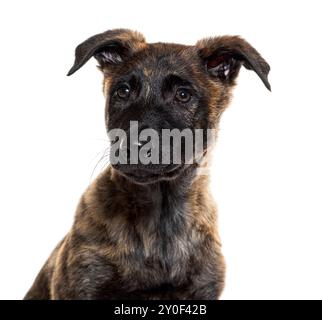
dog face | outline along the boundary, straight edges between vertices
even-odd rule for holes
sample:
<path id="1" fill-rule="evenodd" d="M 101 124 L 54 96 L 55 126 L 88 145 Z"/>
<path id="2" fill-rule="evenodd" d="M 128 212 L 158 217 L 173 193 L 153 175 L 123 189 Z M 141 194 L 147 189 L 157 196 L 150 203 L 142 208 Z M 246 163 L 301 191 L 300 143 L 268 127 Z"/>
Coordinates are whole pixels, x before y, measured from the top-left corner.
<path id="1" fill-rule="evenodd" d="M 175 129 L 181 132 L 186 129 L 192 131 L 192 138 L 195 139 L 195 129 L 216 129 L 222 112 L 228 104 L 235 81 L 241 66 L 256 72 L 267 88 L 271 89 L 268 80 L 269 66 L 256 50 L 244 40 L 235 36 L 226 36 L 199 40 L 195 46 L 161 43 L 147 44 L 141 34 L 125 29 L 117 29 L 93 36 L 81 44 L 76 49 L 76 60 L 68 75 L 72 74 L 81 67 L 93 56 L 97 59 L 100 68 L 104 75 L 103 87 L 106 98 L 106 124 L 108 131 L 115 129 L 122 129 L 126 134 L 125 147 L 123 141 L 117 140 L 127 151 L 126 163 L 112 163 L 112 165 L 124 175 L 137 182 L 146 183 L 161 179 L 171 179 L 181 172 L 187 166 L 186 151 L 186 144 L 181 143 L 179 152 L 182 160 L 178 162 L 162 163 L 161 145 L 165 142 L 161 131 L 166 129 L 170 131 Z M 143 162 L 139 156 L 138 162 L 130 163 L 130 156 L 135 147 L 138 153 L 147 145 L 136 139 L 131 139 L 131 122 L 137 122 L 137 130 L 139 134 L 148 128 L 155 131 L 159 139 L 157 144 L 153 141 L 149 144 L 150 152 L 144 155 L 151 155 L 151 150 L 157 149 L 158 164 Z M 208 145 L 207 136 L 204 130 L 201 152 L 204 156 Z M 169 153 L 172 160 L 175 147 L 171 144 Z M 190 158 L 189 164 L 193 164 L 198 155 L 194 154 Z"/>

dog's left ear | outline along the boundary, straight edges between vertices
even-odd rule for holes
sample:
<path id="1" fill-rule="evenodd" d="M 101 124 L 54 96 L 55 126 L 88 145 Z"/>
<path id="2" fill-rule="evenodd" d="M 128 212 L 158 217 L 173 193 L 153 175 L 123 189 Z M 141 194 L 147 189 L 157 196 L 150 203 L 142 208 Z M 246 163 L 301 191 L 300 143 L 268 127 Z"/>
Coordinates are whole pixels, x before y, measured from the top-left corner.
<path id="1" fill-rule="evenodd" d="M 247 42 L 243 39 L 237 36 L 220 36 L 222 37 L 209 38 L 203 39 L 197 42 L 196 46 L 199 54 L 207 70 L 211 76 L 225 83 L 232 84 L 239 72 L 241 66 L 243 65 L 248 69 L 255 71 L 262 81 L 268 90 L 272 90 L 267 77 L 271 67 L 268 64 L 254 48 Z"/>
<path id="2" fill-rule="evenodd" d="M 84 65 L 91 57 L 95 57 L 102 69 L 107 68 L 111 65 L 121 63 L 136 52 L 144 47 L 146 43 L 143 35 L 138 32 L 127 29 L 114 29 L 92 36 L 76 47 L 75 54 L 75 60 L 74 64 L 67 75 L 70 76 Z"/>

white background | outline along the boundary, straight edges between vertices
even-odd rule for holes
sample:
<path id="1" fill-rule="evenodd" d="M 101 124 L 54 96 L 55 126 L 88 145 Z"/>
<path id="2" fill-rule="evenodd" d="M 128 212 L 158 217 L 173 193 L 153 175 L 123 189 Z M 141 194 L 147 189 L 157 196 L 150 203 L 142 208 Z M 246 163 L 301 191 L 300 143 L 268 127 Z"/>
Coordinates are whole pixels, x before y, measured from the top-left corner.
<path id="1" fill-rule="evenodd" d="M 321 149 L 322 127 L 321 82 L 321 9 L 318 1 L 136 1 L 2 1 L 0 5 L 0 136 L 1 140 L 0 195 L 0 299 L 21 299 L 54 246 L 70 228 L 79 197 L 98 172 L 95 166 L 107 145 L 104 124 L 104 102 L 101 85 L 102 78 L 93 60 L 71 77 L 65 77 L 73 62 L 75 46 L 90 36 L 108 29 L 122 27 L 140 30 L 149 42 L 163 41 L 193 44 L 202 37 L 236 33 L 247 39 L 271 65 L 270 80 L 273 92 L 267 91 L 255 73 L 242 69 L 232 104 L 223 117 L 212 170 L 212 186 L 219 209 L 220 229 L 227 266 L 226 287 L 221 299 L 322 299 L 322 153 Z"/>

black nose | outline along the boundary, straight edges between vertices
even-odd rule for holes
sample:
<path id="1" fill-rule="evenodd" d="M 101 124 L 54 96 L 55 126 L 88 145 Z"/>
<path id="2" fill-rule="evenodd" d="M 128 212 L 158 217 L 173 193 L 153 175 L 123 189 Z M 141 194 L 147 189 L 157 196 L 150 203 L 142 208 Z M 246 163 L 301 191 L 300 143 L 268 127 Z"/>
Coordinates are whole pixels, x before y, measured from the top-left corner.
<path id="1" fill-rule="evenodd" d="M 154 141 L 150 139 L 146 141 L 133 140 L 135 141 L 128 141 L 126 148 L 127 150 L 128 156 L 131 152 L 135 152 L 137 149 L 138 153 L 143 147 L 147 148 L 145 151 L 146 156 L 149 157 L 150 157 L 153 149 L 155 149 L 155 143 L 153 142 Z M 149 144 L 149 146 L 145 146 L 148 142 Z"/>
<path id="2" fill-rule="evenodd" d="M 148 141 L 150 145 L 153 148 L 155 148 L 155 143 L 149 136 L 147 140 L 140 140 L 140 136 L 143 130 L 148 129 L 152 129 L 152 128 L 146 125 L 142 125 L 141 127 L 140 125 L 138 132 L 138 136 L 131 137 L 131 133 L 129 130 L 127 133 L 127 149 L 129 152 L 133 148 L 140 150 Z"/>
<path id="3" fill-rule="evenodd" d="M 139 152 L 142 147 L 143 147 L 144 143 L 139 141 L 128 141 L 127 146 L 127 148 L 126 146 L 128 152 L 132 152 L 130 151 L 137 149 Z"/>

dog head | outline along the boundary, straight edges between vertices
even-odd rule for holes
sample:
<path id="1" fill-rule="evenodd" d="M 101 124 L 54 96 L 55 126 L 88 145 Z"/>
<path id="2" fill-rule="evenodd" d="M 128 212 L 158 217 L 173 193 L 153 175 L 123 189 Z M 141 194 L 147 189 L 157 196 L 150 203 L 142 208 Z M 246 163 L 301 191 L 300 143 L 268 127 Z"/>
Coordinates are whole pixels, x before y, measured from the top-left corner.
<path id="1" fill-rule="evenodd" d="M 93 56 L 98 62 L 100 70 L 104 73 L 103 87 L 106 98 L 106 125 L 109 132 L 126 132 L 124 137 L 110 135 L 113 145 L 126 152 L 125 161 L 112 161 L 112 166 L 126 176 L 139 183 L 147 183 L 162 179 L 172 179 L 188 166 L 204 155 L 208 145 L 206 129 L 216 129 L 222 112 L 228 104 L 235 81 L 241 66 L 254 71 L 270 91 L 270 85 L 267 78 L 270 67 L 257 51 L 249 43 L 237 36 L 224 36 L 204 39 L 199 41 L 193 46 L 163 43 L 146 43 L 144 38 L 140 33 L 125 29 L 115 29 L 93 36 L 76 47 L 75 62 L 68 75 L 72 74 L 80 68 Z M 194 152 L 187 162 L 186 153 L 187 145 L 199 146 L 194 140 L 183 143 L 184 139 L 179 140 L 179 146 L 175 146 L 172 138 L 168 151 L 171 163 L 164 163 L 162 156 L 166 153 L 160 146 L 166 143 L 161 131 L 173 132 L 173 128 L 183 136 L 181 132 L 191 130 L 193 140 L 196 136 L 196 129 L 203 129 L 201 147 L 198 153 Z M 179 150 L 181 160 L 174 164 L 174 150 Z M 142 134 L 148 129 L 154 130 L 155 134 Z M 130 138 L 134 133 L 134 123 L 137 136 Z M 158 151 L 152 156 L 151 151 Z"/>

